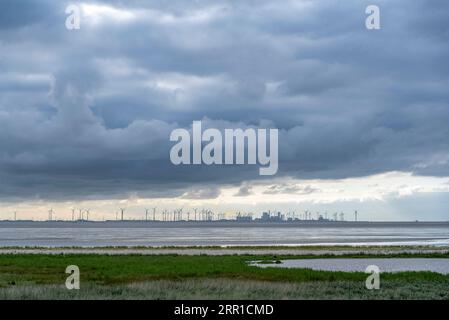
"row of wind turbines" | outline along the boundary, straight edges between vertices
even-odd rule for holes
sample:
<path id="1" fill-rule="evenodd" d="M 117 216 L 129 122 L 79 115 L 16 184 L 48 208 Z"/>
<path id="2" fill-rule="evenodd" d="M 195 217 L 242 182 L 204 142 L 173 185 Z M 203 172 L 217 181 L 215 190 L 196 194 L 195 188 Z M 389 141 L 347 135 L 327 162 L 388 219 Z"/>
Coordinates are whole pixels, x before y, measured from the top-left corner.
<path id="1" fill-rule="evenodd" d="M 209 209 L 202 209 L 194 208 L 184 211 L 184 208 L 179 208 L 171 210 L 164 209 L 158 212 L 157 211 L 157 207 L 152 207 L 150 208 L 145 208 L 145 214 L 143 219 L 133 219 L 131 220 L 152 221 L 209 221 L 226 220 L 226 215 L 223 213 L 216 213 Z M 333 213 L 333 219 L 329 219 L 327 211 L 323 214 L 316 212 L 315 215 L 316 219 L 314 219 L 312 211 L 306 210 L 303 213 L 294 211 L 288 212 L 284 215 L 281 215 L 288 221 L 294 221 L 299 220 L 303 221 L 312 220 L 322 220 L 345 221 L 345 214 L 342 212 L 338 213 L 338 212 Z M 91 209 L 81 208 L 71 208 L 71 221 L 89 221 Z M 130 220 L 125 217 L 126 208 L 121 208 L 115 212 L 115 221 L 121 221 Z M 47 221 L 57 221 L 54 209 L 50 209 L 48 212 L 48 217 Z M 251 221 L 253 218 L 253 214 L 251 213 L 242 214 L 240 211 L 235 214 L 235 219 L 242 217 L 248 217 Z M 358 211 L 354 210 L 354 221 L 358 222 Z M 275 215 L 277 211 L 268 211 L 269 215 L 271 216 Z M 14 220 L 17 221 L 17 211 L 14 211 Z"/>

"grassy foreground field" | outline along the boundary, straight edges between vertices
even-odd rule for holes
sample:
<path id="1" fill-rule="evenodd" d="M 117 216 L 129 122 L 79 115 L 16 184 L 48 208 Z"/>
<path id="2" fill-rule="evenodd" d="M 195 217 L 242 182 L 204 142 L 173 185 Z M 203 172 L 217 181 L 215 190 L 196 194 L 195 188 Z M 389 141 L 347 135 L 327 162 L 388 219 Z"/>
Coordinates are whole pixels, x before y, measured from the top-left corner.
<path id="1" fill-rule="evenodd" d="M 367 274 L 357 273 L 317 271 L 303 269 L 259 268 L 248 265 L 248 261 L 300 258 L 329 258 L 333 256 L 314 256 L 233 255 L 210 256 L 204 255 L 189 256 L 183 255 L 105 255 L 67 254 L 56 255 L 2 254 L 0 258 L 0 299 L 449 299 L 449 276 L 428 272 L 409 272 L 390 274 L 381 274 L 381 290 L 366 290 L 365 285 Z M 65 268 L 69 265 L 76 265 L 80 268 L 81 280 L 81 289 L 68 291 L 65 287 Z M 449 254 L 426 254 L 394 254 L 387 257 L 428 257 L 449 258 Z M 350 257 L 379 257 L 379 255 L 346 255 Z"/>

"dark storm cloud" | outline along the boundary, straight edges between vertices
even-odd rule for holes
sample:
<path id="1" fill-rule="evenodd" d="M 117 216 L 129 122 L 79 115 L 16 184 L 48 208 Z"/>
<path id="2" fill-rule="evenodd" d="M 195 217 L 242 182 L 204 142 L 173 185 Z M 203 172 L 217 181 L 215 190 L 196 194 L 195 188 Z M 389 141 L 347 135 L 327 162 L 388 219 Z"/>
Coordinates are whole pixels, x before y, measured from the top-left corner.
<path id="1" fill-rule="evenodd" d="M 246 185 L 244 185 L 240 187 L 238 191 L 234 196 L 241 197 L 243 197 L 251 195 L 252 193 L 251 187 Z"/>
<path id="2" fill-rule="evenodd" d="M 54 199 L 118 197 L 130 194 L 146 196 L 182 196 L 192 198 L 216 197 L 219 184 L 237 184 L 258 177 L 256 167 L 173 167 L 169 161 L 169 134 L 175 127 L 190 127 L 192 121 L 204 119 L 205 125 L 218 128 L 275 127 L 280 129 L 279 174 L 301 178 L 341 178 L 366 175 L 392 170 L 412 171 L 416 174 L 449 176 L 449 102 L 448 24 L 449 4 L 445 1 L 374 1 L 381 9 L 381 30 L 369 31 L 364 28 L 365 9 L 372 1 L 241 1 L 237 2 L 225 1 L 88 1 L 89 5 L 100 5 L 81 19 L 81 31 L 66 31 L 64 9 L 68 3 L 52 1 L 4 1 L 0 6 L 0 197 L 19 199 L 48 198 Z M 193 191 L 185 192 L 184 187 L 193 185 Z M 250 191 L 241 188 L 239 194 L 244 195 Z"/>
<path id="3" fill-rule="evenodd" d="M 54 13 L 54 6 L 52 6 L 50 1 L 8 0 L 2 0 L 0 15 L 0 29 L 14 29 L 26 26 L 32 25 L 37 22 L 43 21 Z"/>

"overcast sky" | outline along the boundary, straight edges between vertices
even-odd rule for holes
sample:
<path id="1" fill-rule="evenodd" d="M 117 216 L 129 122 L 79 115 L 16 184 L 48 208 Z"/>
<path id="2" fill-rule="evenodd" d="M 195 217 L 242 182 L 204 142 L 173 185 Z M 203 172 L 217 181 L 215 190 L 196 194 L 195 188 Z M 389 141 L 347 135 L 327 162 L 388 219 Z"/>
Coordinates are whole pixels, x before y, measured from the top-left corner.
<path id="1" fill-rule="evenodd" d="M 1 0 L 0 5 L 0 214 L 7 218 L 16 209 L 25 217 L 43 218 L 52 206 L 62 218 L 72 207 L 89 206 L 95 218 L 111 217 L 119 206 L 127 206 L 130 215 L 140 218 L 144 207 L 155 204 L 161 208 L 202 206 L 225 212 L 246 210 L 258 213 L 264 209 L 335 211 L 351 212 L 357 208 L 365 219 L 449 220 L 449 2 L 445 0 L 387 0 L 207 1 L 107 1 L 69 2 L 49 0 Z M 222 128 L 279 128 L 279 171 L 273 178 L 259 177 L 257 166 L 173 166 L 169 160 L 170 132 L 177 127 L 190 128 L 193 120 L 202 120 L 206 127 Z M 68 4 L 78 4 L 82 13 L 80 30 L 67 30 L 65 9 Z M 381 30 L 367 30 L 365 8 L 371 4 L 379 5 L 381 12 Z"/>

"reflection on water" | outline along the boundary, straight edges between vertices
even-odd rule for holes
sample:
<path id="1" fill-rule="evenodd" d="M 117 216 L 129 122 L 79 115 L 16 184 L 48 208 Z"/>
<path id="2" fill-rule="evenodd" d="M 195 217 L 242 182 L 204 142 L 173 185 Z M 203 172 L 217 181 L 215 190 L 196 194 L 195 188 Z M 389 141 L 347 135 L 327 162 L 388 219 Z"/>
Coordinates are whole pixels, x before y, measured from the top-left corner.
<path id="1" fill-rule="evenodd" d="M 155 246 L 167 246 L 192 245 L 213 246 L 260 245 L 333 245 L 337 244 L 360 245 L 431 245 L 440 246 L 449 245 L 449 228 L 304 228 L 260 227 L 240 228 L 201 227 L 197 228 L 0 228 L 0 246 Z"/>

